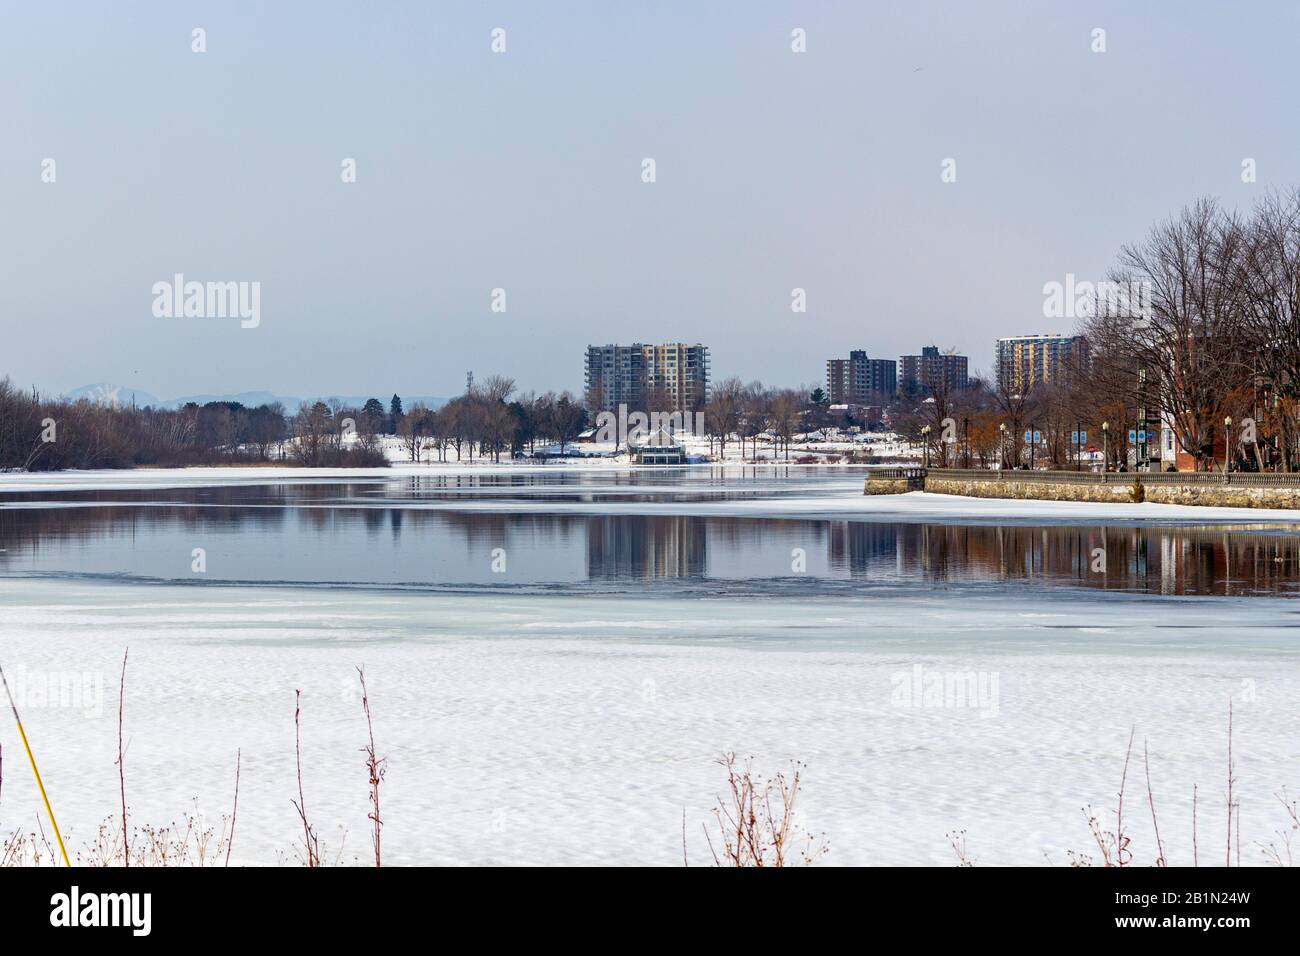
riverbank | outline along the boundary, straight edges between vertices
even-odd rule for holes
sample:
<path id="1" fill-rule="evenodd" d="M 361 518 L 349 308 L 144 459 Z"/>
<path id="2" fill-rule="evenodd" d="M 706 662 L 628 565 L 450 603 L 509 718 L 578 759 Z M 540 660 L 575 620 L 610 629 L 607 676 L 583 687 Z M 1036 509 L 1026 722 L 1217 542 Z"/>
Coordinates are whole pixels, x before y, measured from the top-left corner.
<path id="1" fill-rule="evenodd" d="M 1146 502 L 1045 499 L 1002 495 L 982 497 L 906 490 L 905 482 L 892 494 L 863 494 L 864 479 L 870 476 L 868 490 L 891 471 L 847 466 L 723 464 L 661 467 L 589 462 L 542 465 L 502 464 L 397 465 L 390 468 L 346 469 L 208 467 L 0 474 L 0 510 L 49 506 L 44 496 L 127 492 L 126 503 L 141 504 L 147 492 L 265 486 L 352 484 L 406 488 L 413 482 L 436 494 L 413 500 L 402 494 L 402 510 L 422 511 L 827 519 L 860 522 L 983 524 L 1060 524 L 1233 525 L 1243 529 L 1300 526 L 1300 511 L 1279 508 L 1216 506 Z M 384 508 L 392 504 L 381 495 L 351 500 L 349 508 Z M 121 504 L 100 496 L 93 501 L 60 500 L 61 507 L 112 506 Z M 736 494 L 713 496 L 706 492 L 721 477 Z M 774 488 L 765 480 L 775 475 L 789 480 Z M 323 506 L 300 501 L 299 508 Z"/>
<path id="2" fill-rule="evenodd" d="M 1281 474 L 1141 473 L 1048 472 L 910 468 L 881 470 L 869 475 L 863 489 L 866 496 L 903 494 L 917 490 L 938 494 L 977 498 L 1121 504 L 1138 503 L 1194 507 L 1285 510 L 1300 509 L 1300 475 Z"/>

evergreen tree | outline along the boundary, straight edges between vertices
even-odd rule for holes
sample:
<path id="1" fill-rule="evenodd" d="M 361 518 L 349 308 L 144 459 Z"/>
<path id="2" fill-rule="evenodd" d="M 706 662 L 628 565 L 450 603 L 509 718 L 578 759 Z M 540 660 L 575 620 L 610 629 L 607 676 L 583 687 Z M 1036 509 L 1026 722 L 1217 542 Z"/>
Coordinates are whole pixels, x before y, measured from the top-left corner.
<path id="1" fill-rule="evenodd" d="M 362 413 L 368 424 L 368 431 L 372 433 L 382 430 L 387 422 L 382 404 L 377 398 L 369 398 L 362 408 Z"/>

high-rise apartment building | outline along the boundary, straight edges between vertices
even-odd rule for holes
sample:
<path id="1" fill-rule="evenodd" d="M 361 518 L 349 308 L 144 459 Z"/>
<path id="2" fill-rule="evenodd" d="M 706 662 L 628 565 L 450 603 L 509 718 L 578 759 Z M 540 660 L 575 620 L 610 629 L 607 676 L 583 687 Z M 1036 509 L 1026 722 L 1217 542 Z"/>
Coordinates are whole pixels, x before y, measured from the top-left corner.
<path id="1" fill-rule="evenodd" d="M 651 392 L 660 391 L 671 397 L 674 411 L 691 411 L 701 409 L 707 400 L 709 363 L 707 347 L 700 344 L 641 345 L 646 361 L 647 386 Z"/>
<path id="2" fill-rule="evenodd" d="M 827 390 L 831 404 L 869 404 L 873 398 L 878 403 L 883 399 L 893 395 L 897 386 L 897 364 L 894 360 L 871 359 L 864 350 L 852 350 L 848 359 L 831 359 L 827 361 Z"/>
<path id="3" fill-rule="evenodd" d="M 959 354 L 942 354 L 936 346 L 923 347 L 920 355 L 904 355 L 899 358 L 898 378 L 900 391 L 912 394 L 925 394 L 937 392 L 950 393 L 968 388 L 968 358 Z"/>
<path id="4" fill-rule="evenodd" d="M 999 389 L 1012 394 L 1023 394 L 1035 385 L 1059 381 L 1074 368 L 1083 369 L 1089 361 L 1088 343 L 1082 335 L 1036 334 L 997 339 L 995 354 L 995 367 Z"/>
<path id="5" fill-rule="evenodd" d="M 584 388 L 585 403 L 591 411 L 614 411 L 621 402 L 632 409 L 641 410 L 646 382 L 644 353 L 641 346 L 604 345 L 600 346 L 588 346 L 585 359 Z"/>
<path id="6" fill-rule="evenodd" d="M 633 411 L 696 411 L 707 401 L 709 369 L 708 349 L 705 345 L 679 343 L 652 345 L 635 343 L 627 346 L 615 345 L 589 346 L 586 353 L 584 387 L 588 408 L 598 411 L 616 411 L 622 403 Z M 646 409 L 653 396 L 665 396 L 673 407 L 666 409 Z"/>

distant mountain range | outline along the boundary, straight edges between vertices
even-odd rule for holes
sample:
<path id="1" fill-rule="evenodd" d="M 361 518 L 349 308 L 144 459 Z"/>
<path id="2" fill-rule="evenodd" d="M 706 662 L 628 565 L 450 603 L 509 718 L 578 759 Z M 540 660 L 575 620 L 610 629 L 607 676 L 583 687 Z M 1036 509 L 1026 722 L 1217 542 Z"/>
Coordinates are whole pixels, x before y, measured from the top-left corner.
<path id="1" fill-rule="evenodd" d="M 64 397 L 73 401 L 85 399 L 98 404 L 149 406 L 161 409 L 177 409 L 191 402 L 201 405 L 211 402 L 237 402 L 249 407 L 276 402 L 280 402 L 288 413 L 295 413 L 304 402 L 323 398 L 359 408 L 371 397 L 378 399 L 387 411 L 391 395 L 324 395 L 307 398 L 279 395 L 264 391 L 254 391 L 229 394 L 198 394 L 163 400 L 152 394 L 138 389 L 107 383 L 99 383 L 80 387 L 67 392 Z M 447 402 L 448 398 L 423 395 L 402 395 L 403 408 L 408 408 L 419 401 L 431 408 L 436 408 Z"/>

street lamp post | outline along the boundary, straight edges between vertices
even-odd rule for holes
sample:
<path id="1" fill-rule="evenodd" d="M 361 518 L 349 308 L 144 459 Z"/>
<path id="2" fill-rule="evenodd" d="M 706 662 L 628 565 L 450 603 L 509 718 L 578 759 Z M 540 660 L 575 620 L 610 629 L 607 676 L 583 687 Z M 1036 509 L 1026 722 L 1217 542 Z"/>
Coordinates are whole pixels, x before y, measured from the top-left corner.
<path id="1" fill-rule="evenodd" d="M 964 455 L 964 467 L 970 469 L 969 421 L 969 417 L 963 418 L 963 433 Z"/>
<path id="2" fill-rule="evenodd" d="M 1035 456 L 1037 433 L 1035 424 L 1031 422 L 1029 431 L 1030 445 L 1030 471 L 1034 470 L 1035 466 Z"/>
<path id="3" fill-rule="evenodd" d="M 1103 473 L 1108 472 L 1109 468 L 1108 440 L 1109 426 L 1108 421 L 1103 421 L 1101 426 L 1103 434 Z"/>
<path id="4" fill-rule="evenodd" d="M 1231 441 L 1232 418 L 1229 416 L 1224 418 L 1225 434 L 1224 474 L 1227 474 L 1229 470 L 1229 460 Z"/>
<path id="5" fill-rule="evenodd" d="M 929 441 L 928 437 L 932 428 L 928 425 L 924 425 L 921 430 L 924 453 L 924 465 L 928 470 L 929 464 Z"/>
<path id="6" fill-rule="evenodd" d="M 1006 450 L 1005 445 L 1007 428 L 1005 422 L 999 424 L 999 445 L 1000 469 L 1005 470 L 1006 464 Z"/>

